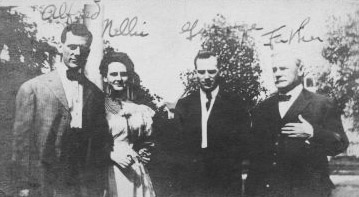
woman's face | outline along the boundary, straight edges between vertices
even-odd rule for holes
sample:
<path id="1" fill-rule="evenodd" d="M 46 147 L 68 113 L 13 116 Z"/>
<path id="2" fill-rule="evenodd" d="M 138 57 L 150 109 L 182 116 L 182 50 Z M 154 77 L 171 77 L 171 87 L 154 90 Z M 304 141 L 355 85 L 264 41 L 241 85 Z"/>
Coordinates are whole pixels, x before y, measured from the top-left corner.
<path id="1" fill-rule="evenodd" d="M 104 77 L 104 82 L 108 83 L 109 87 L 116 91 L 121 91 L 125 90 L 126 83 L 128 79 L 128 75 L 127 70 L 125 65 L 119 62 L 113 62 L 108 65 L 108 71 L 106 77 Z"/>

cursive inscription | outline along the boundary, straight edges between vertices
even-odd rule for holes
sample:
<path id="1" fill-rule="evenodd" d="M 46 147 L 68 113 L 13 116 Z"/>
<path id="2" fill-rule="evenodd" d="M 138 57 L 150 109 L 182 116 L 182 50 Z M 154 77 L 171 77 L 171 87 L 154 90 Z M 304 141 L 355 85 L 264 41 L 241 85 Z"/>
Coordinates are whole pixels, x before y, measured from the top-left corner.
<path id="1" fill-rule="evenodd" d="M 268 46 L 272 49 L 274 48 L 274 44 L 285 43 L 291 44 L 292 42 L 296 42 L 298 43 L 303 42 L 307 42 L 316 41 L 323 42 L 323 40 L 319 37 L 310 36 L 308 37 L 302 35 L 302 31 L 310 21 L 310 17 L 308 17 L 300 24 L 299 28 L 295 30 L 291 30 L 289 36 L 283 37 L 280 31 L 286 27 L 285 25 L 280 26 L 280 27 L 266 33 L 262 34 L 262 37 L 268 37 L 268 42 L 264 44 L 264 46 Z"/>
<path id="2" fill-rule="evenodd" d="M 104 22 L 104 29 L 102 35 L 103 37 L 105 34 L 107 30 L 109 36 L 111 37 L 120 36 L 130 36 L 145 37 L 149 35 L 149 33 L 145 33 L 147 32 L 137 30 L 138 18 L 136 15 L 135 17 L 131 18 L 127 17 L 123 20 L 122 21 L 118 27 L 113 27 L 113 20 L 107 19 Z M 146 24 L 146 22 L 143 22 L 143 24 Z"/>
<path id="3" fill-rule="evenodd" d="M 284 36 L 283 33 L 287 25 L 283 25 L 270 31 L 268 31 L 261 35 L 261 36 L 269 39 L 264 45 L 269 47 L 273 49 L 275 44 L 290 44 L 294 42 L 299 42 L 297 43 L 306 42 L 310 42 L 315 41 L 324 42 L 320 37 L 310 36 L 304 36 L 303 31 L 310 21 L 310 17 L 304 19 L 296 30 L 291 30 L 289 36 Z M 204 28 L 199 29 L 197 25 L 199 21 L 197 18 L 194 22 L 187 21 L 181 28 L 180 34 L 187 34 L 186 39 L 191 40 L 203 32 Z M 245 25 L 236 25 L 231 27 L 238 30 L 238 32 L 243 32 L 260 31 L 264 31 L 265 29 L 261 27 L 258 27 L 255 23 L 249 27 Z"/>
<path id="4" fill-rule="evenodd" d="M 65 2 L 58 7 L 56 5 L 52 4 L 45 6 L 44 9 L 40 10 L 42 20 L 49 21 L 57 19 L 65 19 L 67 23 L 71 24 L 73 22 L 74 18 L 80 16 L 81 12 L 79 11 L 75 12 L 72 10 L 73 4 L 70 4 L 70 5 Z M 95 3 L 97 7 L 97 11 L 91 13 L 84 11 L 82 17 L 86 18 L 95 19 L 100 15 L 101 9 L 99 2 L 100 1 L 95 1 Z"/>
<path id="5" fill-rule="evenodd" d="M 189 21 L 188 21 L 182 26 L 180 34 L 187 34 L 188 32 L 188 37 L 187 35 L 186 39 L 191 40 L 195 37 L 203 32 L 204 30 L 203 28 L 199 29 L 197 27 L 198 21 L 200 20 L 196 19 L 193 23 Z"/>

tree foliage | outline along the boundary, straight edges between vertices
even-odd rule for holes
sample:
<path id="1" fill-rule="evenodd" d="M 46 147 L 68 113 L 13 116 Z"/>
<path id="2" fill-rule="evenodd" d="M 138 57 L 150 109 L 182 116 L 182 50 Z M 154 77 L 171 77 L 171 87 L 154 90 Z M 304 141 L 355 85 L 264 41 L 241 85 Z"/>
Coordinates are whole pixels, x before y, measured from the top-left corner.
<path id="1" fill-rule="evenodd" d="M 341 111 L 346 117 L 350 117 L 354 119 L 354 128 L 358 128 L 359 124 L 359 10 L 352 15 L 348 15 L 345 21 L 339 18 L 333 17 L 329 20 L 329 29 L 327 43 L 322 52 L 323 57 L 330 63 L 330 69 L 322 74 L 319 79 L 319 92 L 324 93 L 336 99 L 337 100 Z"/>
<path id="2" fill-rule="evenodd" d="M 36 35 L 37 31 L 37 27 L 36 23 L 28 22 L 27 17 L 23 14 L 18 12 L 12 7 L 0 7 L 0 51 L 7 45 L 11 63 L 19 64 L 25 66 L 36 69 L 41 67 L 42 63 L 46 60 L 51 60 L 53 56 L 55 56 L 57 52 L 56 48 L 50 45 L 44 40 L 37 40 Z"/>
<path id="3" fill-rule="evenodd" d="M 212 24 L 206 26 L 202 32 L 201 37 L 203 41 L 202 45 L 202 49 L 214 52 L 218 57 L 221 72 L 220 74 L 221 80 L 220 84 L 224 91 L 233 93 L 241 97 L 249 106 L 253 106 L 256 102 L 261 91 L 266 91 L 261 85 L 259 79 L 261 72 L 260 65 L 259 67 L 254 41 L 250 34 L 250 28 L 247 24 L 235 25 L 228 24 L 226 20 L 223 16 L 219 15 L 212 21 Z M 185 94 L 189 94 L 198 89 L 199 87 L 194 71 L 188 71 L 181 74 L 181 78 L 185 87 Z"/>
<path id="4" fill-rule="evenodd" d="M 9 59 L 0 61 L 0 134 L 0 149 L 4 150 L 0 157 L 0 180 L 0 196 L 6 195 L 2 193 L 13 193 L 11 185 L 9 181 L 10 177 L 9 172 L 6 167 L 11 159 L 11 151 L 12 127 L 14 119 L 15 103 L 15 96 L 20 85 L 25 81 L 39 74 L 43 61 L 54 53 L 53 48 L 43 41 L 36 40 L 37 27 L 35 23 L 31 23 L 27 21 L 27 17 L 23 14 L 17 12 L 15 7 L 0 7 L 0 51 L 4 52 L 8 52 Z"/>

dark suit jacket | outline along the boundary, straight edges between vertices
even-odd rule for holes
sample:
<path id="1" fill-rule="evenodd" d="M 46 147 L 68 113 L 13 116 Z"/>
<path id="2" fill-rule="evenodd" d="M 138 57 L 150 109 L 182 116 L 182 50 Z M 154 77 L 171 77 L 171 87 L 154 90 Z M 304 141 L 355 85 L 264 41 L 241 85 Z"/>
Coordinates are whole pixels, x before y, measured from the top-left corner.
<path id="1" fill-rule="evenodd" d="M 16 185 L 24 188 L 31 189 L 32 196 L 42 196 L 46 197 L 55 196 L 61 196 L 60 190 L 63 189 L 73 193 L 73 196 L 98 196 L 103 195 L 105 184 L 104 180 L 106 179 L 104 170 L 105 160 L 109 154 L 106 147 L 111 143 L 106 118 L 105 120 L 104 97 L 103 92 L 86 78 L 83 84 L 83 131 L 78 133 L 70 132 L 70 126 L 71 116 L 64 90 L 57 70 L 53 72 L 39 76 L 24 83 L 19 90 L 16 99 L 16 111 L 14 127 L 13 155 L 12 159 L 17 167 L 14 171 L 14 180 Z M 88 195 L 80 195 L 70 190 L 75 188 L 80 185 L 87 190 Z M 76 164 L 71 164 L 75 159 L 68 156 L 72 150 L 76 152 L 76 157 L 80 158 Z M 57 189 L 57 195 L 54 195 L 54 189 Z M 72 146 L 76 143 L 76 147 Z"/>
<path id="2" fill-rule="evenodd" d="M 208 148 L 204 149 L 201 148 L 201 104 L 199 91 L 198 91 L 178 101 L 175 111 L 175 120 L 179 129 L 177 135 L 178 145 L 176 150 L 179 155 L 178 162 L 182 163 L 177 167 L 179 171 L 177 175 L 181 183 L 180 189 L 183 196 L 194 196 L 198 195 L 213 196 L 226 196 L 239 195 L 241 190 L 241 165 L 242 157 L 246 147 L 246 135 L 249 130 L 249 116 L 245 106 L 237 99 L 219 91 L 208 120 L 208 127 L 207 131 L 208 139 Z"/>
<path id="3" fill-rule="evenodd" d="M 278 95 L 269 98 L 255 108 L 252 113 L 252 128 L 251 133 L 253 138 L 252 142 L 251 159 L 250 169 L 246 183 L 246 193 L 253 196 L 273 196 L 277 197 L 286 196 L 290 197 L 297 196 L 327 196 L 330 192 L 333 185 L 329 178 L 327 154 L 333 156 L 344 151 L 348 145 L 348 139 L 343 129 L 340 117 L 335 104 L 329 99 L 323 96 L 308 91 L 304 89 L 285 115 L 283 119 L 280 117 L 278 105 Z M 299 113 L 313 126 L 314 132 L 314 137 L 310 138 L 307 144 L 303 138 L 290 138 L 281 134 L 281 128 L 287 123 L 294 123 L 299 122 L 298 117 Z"/>

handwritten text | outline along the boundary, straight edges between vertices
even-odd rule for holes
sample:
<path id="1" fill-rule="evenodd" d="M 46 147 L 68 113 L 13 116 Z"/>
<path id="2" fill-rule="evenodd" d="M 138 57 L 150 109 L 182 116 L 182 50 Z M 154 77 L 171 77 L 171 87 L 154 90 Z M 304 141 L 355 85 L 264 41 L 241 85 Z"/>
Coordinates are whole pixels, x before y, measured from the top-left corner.
<path id="1" fill-rule="evenodd" d="M 285 25 L 280 26 L 280 27 L 268 32 L 265 33 L 261 36 L 265 37 L 269 37 L 269 39 L 268 43 L 265 43 L 264 46 L 268 46 L 272 49 L 274 48 L 273 46 L 275 42 L 276 44 L 281 43 L 286 43 L 291 44 L 291 43 L 296 41 L 297 43 L 304 42 L 309 42 L 317 40 L 317 41 L 322 42 L 324 41 L 319 37 L 309 36 L 311 37 L 306 37 L 302 35 L 302 31 L 305 27 L 310 21 L 310 17 L 308 17 L 300 24 L 299 28 L 294 31 L 293 30 L 291 31 L 289 36 L 287 37 L 283 37 L 281 33 L 280 33 L 282 29 L 286 27 Z"/>
<path id="2" fill-rule="evenodd" d="M 268 31 L 261 35 L 261 36 L 269 39 L 264 45 L 269 47 L 272 49 L 274 48 L 274 44 L 283 44 L 285 43 L 290 44 L 294 42 L 310 42 L 315 41 L 324 42 L 321 38 L 317 36 L 304 36 L 303 31 L 306 26 L 310 21 L 310 17 L 304 19 L 297 30 L 291 30 L 290 34 L 286 37 L 282 35 L 282 33 L 286 27 L 286 25 L 283 25 L 270 31 Z M 198 19 L 193 22 L 188 21 L 183 25 L 181 29 L 180 34 L 187 34 L 186 39 L 191 40 L 202 33 L 203 33 L 204 29 L 197 26 L 199 21 Z M 239 32 L 243 32 L 243 33 L 255 31 L 264 31 L 265 28 L 259 27 L 255 24 L 251 25 L 253 26 L 248 27 L 245 25 L 236 25 L 231 27 Z"/>
<path id="3" fill-rule="evenodd" d="M 127 17 L 123 20 L 122 21 L 118 27 L 113 27 L 113 21 L 109 19 L 106 19 L 104 22 L 104 28 L 102 36 L 104 36 L 107 30 L 109 36 L 111 37 L 120 36 L 131 36 L 145 37 L 149 35 L 149 33 L 145 33 L 147 32 L 137 30 L 138 18 L 136 15 L 135 17 L 131 18 Z M 143 22 L 143 24 L 146 24 L 146 22 Z"/>
<path id="4" fill-rule="evenodd" d="M 197 24 L 199 20 L 198 19 L 196 20 L 192 23 L 189 21 L 188 21 L 182 26 L 180 34 L 184 34 L 186 33 L 190 34 L 186 37 L 186 39 L 191 40 L 195 37 L 200 34 L 205 30 L 202 28 L 198 30 L 196 30 Z"/>
<path id="5" fill-rule="evenodd" d="M 65 1 L 58 8 L 56 5 L 52 4 L 46 6 L 45 8 L 40 11 L 41 13 L 42 20 L 48 21 L 58 19 L 65 19 L 67 23 L 72 23 L 75 17 L 80 16 L 82 12 L 75 12 L 72 10 L 73 4 L 68 5 Z M 100 8 L 99 2 L 95 1 L 95 3 L 97 7 L 97 11 L 91 13 L 84 11 L 82 17 L 85 18 L 96 19 L 99 15 L 101 11 L 101 6 Z"/>

